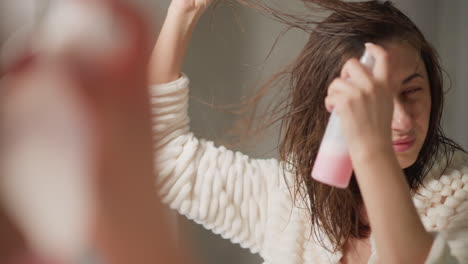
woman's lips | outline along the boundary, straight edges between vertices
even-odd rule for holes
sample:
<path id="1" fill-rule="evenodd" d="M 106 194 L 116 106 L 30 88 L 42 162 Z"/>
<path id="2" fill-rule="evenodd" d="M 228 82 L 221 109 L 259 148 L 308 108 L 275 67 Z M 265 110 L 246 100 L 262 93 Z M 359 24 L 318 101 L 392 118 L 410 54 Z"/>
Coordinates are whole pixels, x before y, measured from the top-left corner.
<path id="1" fill-rule="evenodd" d="M 414 144 L 415 142 L 415 138 L 413 137 L 411 138 L 406 138 L 393 141 L 393 146 L 394 150 L 398 152 L 402 152 L 406 151 L 411 148 Z"/>

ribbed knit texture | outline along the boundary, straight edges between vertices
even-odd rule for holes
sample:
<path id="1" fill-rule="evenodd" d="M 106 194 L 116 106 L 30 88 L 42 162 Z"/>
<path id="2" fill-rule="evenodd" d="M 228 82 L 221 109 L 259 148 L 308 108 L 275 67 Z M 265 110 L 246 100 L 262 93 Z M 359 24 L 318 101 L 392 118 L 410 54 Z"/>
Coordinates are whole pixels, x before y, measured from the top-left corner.
<path id="1" fill-rule="evenodd" d="M 273 159 L 253 159 L 241 153 L 215 146 L 213 142 L 196 138 L 189 130 L 188 106 L 189 80 L 184 74 L 179 80 L 166 84 L 150 87 L 155 145 L 155 165 L 157 172 L 156 186 L 164 202 L 183 215 L 226 239 L 262 256 L 266 264 L 302 263 L 321 264 L 338 263 L 342 256 L 341 251 L 333 254 L 323 248 L 311 238 L 311 229 L 307 211 L 294 206 L 289 190 L 284 182 L 284 177 L 291 180 L 293 175 L 283 175 L 283 163 Z M 458 151 L 446 172 L 440 177 L 445 160 L 437 162 L 424 181 L 426 188 L 419 191 L 413 198 L 424 225 L 436 238 L 426 263 L 436 264 L 468 263 L 468 156 Z M 378 257 L 372 235 L 371 237 L 372 253 L 368 263 L 375 264 Z M 330 245 L 328 239 L 323 237 L 325 244 Z"/>

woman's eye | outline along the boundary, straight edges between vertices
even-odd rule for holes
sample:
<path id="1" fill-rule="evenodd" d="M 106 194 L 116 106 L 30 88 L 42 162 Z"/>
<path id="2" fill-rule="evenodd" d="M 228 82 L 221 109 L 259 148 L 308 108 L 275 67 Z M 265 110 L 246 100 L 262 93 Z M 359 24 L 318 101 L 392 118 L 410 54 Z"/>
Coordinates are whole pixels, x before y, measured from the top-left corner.
<path id="1" fill-rule="evenodd" d="M 414 89 L 409 89 L 403 92 L 403 95 L 410 95 L 422 90 L 422 88 L 412 88 Z"/>

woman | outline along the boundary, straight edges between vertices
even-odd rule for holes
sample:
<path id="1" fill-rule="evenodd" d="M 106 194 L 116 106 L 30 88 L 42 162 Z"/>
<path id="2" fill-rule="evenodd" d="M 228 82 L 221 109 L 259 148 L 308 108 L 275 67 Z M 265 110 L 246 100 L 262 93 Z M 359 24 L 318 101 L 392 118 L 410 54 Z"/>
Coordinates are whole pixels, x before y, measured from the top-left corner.
<path id="1" fill-rule="evenodd" d="M 280 147 L 281 160 L 256 160 L 195 137 L 189 131 L 187 111 L 189 78 L 180 71 L 191 34 L 198 19 L 209 4 L 209 0 L 173 0 L 155 48 L 150 71 L 153 115 L 157 157 L 158 185 L 164 201 L 184 215 L 227 239 L 261 255 L 269 263 L 468 263 L 468 197 L 466 183 L 468 179 L 468 157 L 461 148 L 443 135 L 440 125 L 443 102 L 441 70 L 435 52 L 412 21 L 390 3 L 377 1 L 358 3 L 345 3 L 338 1 L 315 1 L 334 12 L 311 31 L 308 43 L 290 68 L 290 93 L 283 122 L 285 134 Z M 354 176 L 349 188 L 344 190 L 335 189 L 312 180 L 310 174 L 329 115 L 333 108 L 342 120 L 354 170 Z M 364 50 L 364 46 L 377 62 L 371 73 L 356 61 Z M 306 21 L 273 11 L 278 17 L 289 24 L 308 30 Z"/>

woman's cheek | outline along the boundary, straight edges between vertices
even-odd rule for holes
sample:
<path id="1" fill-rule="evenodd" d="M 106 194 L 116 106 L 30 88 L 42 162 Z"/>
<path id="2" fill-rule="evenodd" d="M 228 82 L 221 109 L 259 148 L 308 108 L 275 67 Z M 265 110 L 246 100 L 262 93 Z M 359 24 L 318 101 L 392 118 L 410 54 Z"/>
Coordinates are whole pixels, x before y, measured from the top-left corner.
<path id="1" fill-rule="evenodd" d="M 415 121 L 417 128 L 417 132 L 421 146 L 421 148 L 424 142 L 428 132 L 430 120 L 431 103 L 430 100 L 424 100 L 419 103 L 416 106 L 414 112 L 415 110 Z"/>

